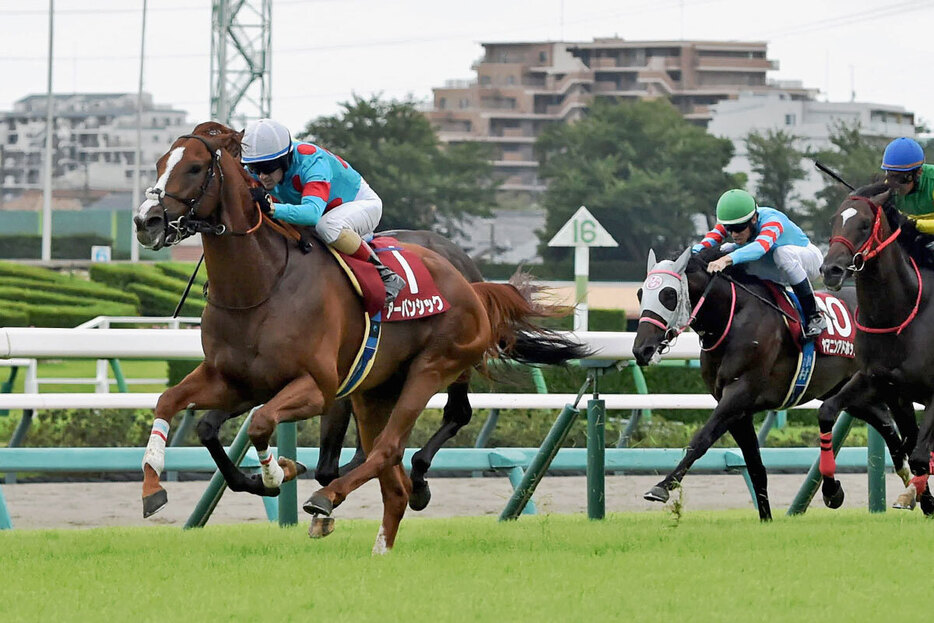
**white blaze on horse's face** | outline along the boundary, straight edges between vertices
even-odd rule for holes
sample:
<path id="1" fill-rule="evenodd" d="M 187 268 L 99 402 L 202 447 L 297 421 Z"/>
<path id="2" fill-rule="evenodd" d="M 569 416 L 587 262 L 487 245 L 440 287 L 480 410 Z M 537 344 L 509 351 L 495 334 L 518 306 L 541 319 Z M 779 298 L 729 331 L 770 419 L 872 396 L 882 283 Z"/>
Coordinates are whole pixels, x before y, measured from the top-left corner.
<path id="1" fill-rule="evenodd" d="M 165 192 L 167 183 L 175 166 L 183 159 L 185 147 L 177 147 L 171 151 L 164 170 L 153 187 L 147 189 L 146 194 L 147 197 L 138 208 L 138 215 L 142 220 L 151 208 L 158 205 L 160 195 Z"/>
<path id="2" fill-rule="evenodd" d="M 857 214 L 857 210 L 853 208 L 847 208 L 841 212 L 842 224 L 844 226 L 849 218 L 853 217 Z"/>

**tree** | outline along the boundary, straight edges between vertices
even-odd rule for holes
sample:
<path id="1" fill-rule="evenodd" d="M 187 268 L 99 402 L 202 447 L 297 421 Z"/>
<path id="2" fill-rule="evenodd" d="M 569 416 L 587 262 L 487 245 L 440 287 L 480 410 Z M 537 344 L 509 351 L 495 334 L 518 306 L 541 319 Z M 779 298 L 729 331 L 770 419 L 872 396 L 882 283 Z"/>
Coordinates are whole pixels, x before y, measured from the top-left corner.
<path id="1" fill-rule="evenodd" d="M 859 187 L 882 179 L 880 167 L 883 151 L 890 139 L 886 138 L 864 136 L 860 122 L 849 124 L 843 121 L 837 121 L 831 126 L 829 139 L 833 147 L 810 154 L 814 159 L 825 164 L 851 185 Z M 802 226 L 813 235 L 813 240 L 821 241 L 829 239 L 831 230 L 830 219 L 849 192 L 848 188 L 827 176 L 827 185 L 815 195 L 817 200 L 811 203 L 811 210 L 802 220 Z"/>
<path id="2" fill-rule="evenodd" d="M 754 130 L 747 135 L 744 141 L 753 172 L 759 176 L 755 194 L 757 201 L 760 205 L 766 205 L 793 216 L 799 211 L 799 197 L 794 191 L 795 182 L 806 178 L 807 172 L 801 164 L 806 153 L 796 147 L 797 137 L 782 130 L 769 129 L 764 134 Z"/>
<path id="3" fill-rule="evenodd" d="M 723 171 L 733 155 L 733 146 L 729 140 L 714 137 L 701 128 L 687 122 L 673 106 L 665 100 L 615 103 L 596 99 L 585 118 L 573 124 L 549 126 L 535 144 L 541 166 L 538 174 L 549 183 L 543 201 L 547 213 L 545 230 L 540 235 L 545 256 L 555 259 L 569 255 L 566 249 L 548 249 L 544 245 L 581 205 L 585 205 L 621 245 L 618 249 L 601 249 L 596 258 L 643 262 L 650 247 L 670 256 L 698 239 L 690 217 L 698 213 L 711 214 L 720 194 L 730 188 L 741 184 L 742 176 L 732 176 Z"/>
<path id="4" fill-rule="evenodd" d="M 457 230 L 458 224 L 465 215 L 489 216 L 496 188 L 488 146 L 480 143 L 464 143 L 441 146 L 429 122 L 412 101 L 384 101 L 375 96 L 369 99 L 354 98 L 353 102 L 344 102 L 338 115 L 318 118 L 308 123 L 299 138 L 317 143 L 344 158 L 362 175 L 384 201 L 381 228 L 435 229 L 449 235 Z"/>

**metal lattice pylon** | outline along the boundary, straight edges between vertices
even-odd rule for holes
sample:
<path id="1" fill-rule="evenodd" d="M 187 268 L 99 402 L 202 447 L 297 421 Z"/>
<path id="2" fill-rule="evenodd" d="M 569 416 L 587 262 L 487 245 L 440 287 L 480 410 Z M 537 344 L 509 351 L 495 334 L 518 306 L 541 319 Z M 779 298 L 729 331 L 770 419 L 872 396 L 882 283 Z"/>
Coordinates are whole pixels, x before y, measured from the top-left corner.
<path id="1" fill-rule="evenodd" d="M 271 98 L 271 0 L 212 0 L 211 78 L 211 119 L 230 125 L 245 126 L 247 120 L 270 116 Z"/>

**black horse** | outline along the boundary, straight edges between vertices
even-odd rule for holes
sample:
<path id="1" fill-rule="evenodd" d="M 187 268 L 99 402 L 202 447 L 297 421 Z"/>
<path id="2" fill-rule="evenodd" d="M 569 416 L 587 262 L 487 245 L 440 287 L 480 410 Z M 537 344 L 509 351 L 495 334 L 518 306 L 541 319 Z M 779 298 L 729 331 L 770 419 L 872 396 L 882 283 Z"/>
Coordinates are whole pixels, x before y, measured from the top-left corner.
<path id="1" fill-rule="evenodd" d="M 839 288 L 847 277 L 855 275 L 858 306 L 857 358 L 859 370 L 837 395 L 823 404 L 820 410 L 821 435 L 827 436 L 838 413 L 882 399 L 889 404 L 908 445 L 910 470 L 913 477 L 895 504 L 895 508 L 914 508 L 918 497 L 925 515 L 934 514 L 934 499 L 927 487 L 931 452 L 934 447 L 934 377 L 930 374 L 934 363 L 934 339 L 933 270 L 915 260 L 916 256 L 923 260 L 929 254 L 912 223 L 899 213 L 885 184 L 879 183 L 859 188 L 841 203 L 833 218 L 830 246 L 821 269 L 827 286 L 833 289 Z M 912 401 L 926 405 L 920 431 L 914 415 Z M 833 471 L 833 455 L 822 451 L 822 471 Z"/>
<path id="2" fill-rule="evenodd" d="M 636 361 L 641 365 L 653 363 L 680 331 L 689 325 L 700 335 L 702 348 L 700 359 L 702 377 L 718 404 L 706 423 L 695 434 L 678 466 L 644 496 L 647 500 L 665 502 L 692 465 L 728 430 L 742 451 L 755 494 L 760 520 L 771 520 L 771 513 L 767 490 L 767 475 L 760 454 L 753 418 L 755 413 L 783 407 L 797 368 L 799 350 L 780 313 L 765 302 L 770 296 L 765 285 L 756 278 L 745 277 L 741 270 L 733 269 L 730 275 L 740 280 L 741 288 L 728 279 L 707 273 L 706 264 L 722 254 L 715 247 L 693 256 L 688 249 L 675 261 L 655 262 L 654 252 L 649 255 L 649 273 L 641 292 L 641 316 L 633 348 Z M 856 360 L 843 357 L 818 355 L 811 380 L 799 402 L 833 395 L 857 370 Z M 883 435 L 896 466 L 904 462 L 904 445 L 887 411 L 873 403 L 855 408 L 851 413 L 874 426 Z M 827 504 L 836 507 L 843 502 L 842 489 L 839 495 L 824 499 Z M 854 301 L 848 293 L 840 296 L 851 307 Z"/>

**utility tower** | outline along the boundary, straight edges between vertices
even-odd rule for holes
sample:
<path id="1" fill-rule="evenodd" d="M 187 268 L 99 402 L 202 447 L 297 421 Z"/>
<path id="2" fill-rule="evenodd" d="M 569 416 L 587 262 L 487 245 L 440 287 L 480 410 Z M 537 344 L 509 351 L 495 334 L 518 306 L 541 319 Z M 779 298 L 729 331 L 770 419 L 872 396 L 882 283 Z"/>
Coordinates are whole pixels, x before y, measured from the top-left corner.
<path id="1" fill-rule="evenodd" d="M 211 119 L 242 129 L 246 124 L 247 120 L 270 116 L 271 102 L 271 8 L 272 0 L 212 0 L 211 79 Z"/>

